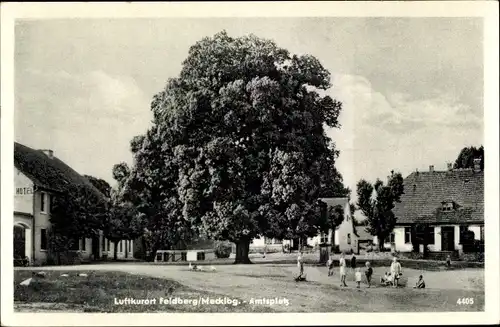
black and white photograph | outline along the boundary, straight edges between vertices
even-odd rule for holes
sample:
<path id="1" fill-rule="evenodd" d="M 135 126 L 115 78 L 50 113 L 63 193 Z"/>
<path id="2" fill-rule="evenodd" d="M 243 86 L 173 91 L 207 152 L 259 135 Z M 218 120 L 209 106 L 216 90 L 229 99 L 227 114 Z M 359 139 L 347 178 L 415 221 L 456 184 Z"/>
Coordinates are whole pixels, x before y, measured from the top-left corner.
<path id="1" fill-rule="evenodd" d="M 251 4 L 213 4 L 179 3 L 142 5 L 137 3 L 97 4 L 66 4 L 60 10 L 41 10 L 45 15 L 15 15 L 15 6 L 2 5 L 2 307 L 12 315 L 30 314 L 29 324 L 59 324 L 44 314 L 73 314 L 80 317 L 62 324 L 81 324 L 88 315 L 99 325 L 113 323 L 106 314 L 223 314 L 218 318 L 196 318 L 196 324 L 253 324 L 254 315 L 244 318 L 232 314 L 255 314 L 256 319 L 277 314 L 333 314 L 323 323 L 341 322 L 334 315 L 347 313 L 351 324 L 379 322 L 371 313 L 388 313 L 386 323 L 404 322 L 396 315 L 409 313 L 424 320 L 427 314 L 447 313 L 456 324 L 475 321 L 498 322 L 498 34 L 485 26 L 498 27 L 498 3 L 463 1 L 464 11 L 458 3 L 436 2 L 436 13 L 416 15 L 413 7 L 387 3 L 347 4 L 353 13 L 342 15 L 343 3 L 253 3 L 253 12 L 244 14 Z M 273 318 L 272 323 L 314 323 L 307 315 L 297 318 Z M 121 315 L 123 325 L 148 324 L 147 315 L 132 321 Z M 190 324 L 188 318 L 176 321 L 173 315 L 166 324 Z"/>

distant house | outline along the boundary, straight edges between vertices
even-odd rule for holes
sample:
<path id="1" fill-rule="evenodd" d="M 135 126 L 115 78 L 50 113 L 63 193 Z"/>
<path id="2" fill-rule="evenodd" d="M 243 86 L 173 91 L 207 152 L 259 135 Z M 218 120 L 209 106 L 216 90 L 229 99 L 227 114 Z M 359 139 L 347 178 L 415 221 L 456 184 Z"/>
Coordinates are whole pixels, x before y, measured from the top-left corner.
<path id="1" fill-rule="evenodd" d="M 310 246 L 315 246 L 321 244 L 335 245 L 338 246 L 340 251 L 350 252 L 352 251 L 356 253 L 358 252 L 358 240 L 356 235 L 348 198 L 323 198 L 319 200 L 325 202 L 327 206 L 331 207 L 342 206 L 344 213 L 344 219 L 334 232 L 330 229 L 328 233 L 318 233 L 318 235 L 306 239 L 305 242 Z M 297 248 L 294 240 L 280 240 L 261 237 L 253 240 L 250 246 L 251 248 L 276 247 L 281 247 L 288 244 L 293 248 Z"/>
<path id="2" fill-rule="evenodd" d="M 462 242 L 466 231 L 473 231 L 475 240 L 484 241 L 484 174 L 480 167 L 480 159 L 475 159 L 473 169 L 453 169 L 450 163 L 446 171 L 435 171 L 432 165 L 427 172 L 414 172 L 404 179 L 404 193 L 401 198 L 401 202 L 396 204 L 394 211 L 397 218 L 397 223 L 393 233 L 388 240 L 385 240 L 385 247 L 391 247 L 399 251 L 412 251 L 412 227 L 416 224 L 424 224 L 428 226 L 425 235 L 428 240 L 430 251 L 453 251 L 462 249 Z"/>
<path id="3" fill-rule="evenodd" d="M 32 263 L 42 264 L 46 262 L 48 252 L 51 206 L 53 199 L 63 192 L 68 184 L 88 185 L 89 189 L 102 195 L 88 180 L 56 157 L 52 150 L 37 150 L 15 142 L 14 149 L 14 248 L 14 259 L 27 258 Z M 87 238 L 78 240 L 72 250 L 81 252 L 83 259 L 98 258 L 104 254 L 113 255 L 114 245 L 101 235 L 94 239 Z M 118 245 L 118 257 L 133 256 L 132 241 L 120 241 Z"/>
<path id="4" fill-rule="evenodd" d="M 370 233 L 366 231 L 366 226 L 362 225 L 358 226 L 355 226 L 355 237 L 357 238 L 358 248 L 358 253 L 367 250 L 369 246 L 373 244 L 374 238 Z"/>

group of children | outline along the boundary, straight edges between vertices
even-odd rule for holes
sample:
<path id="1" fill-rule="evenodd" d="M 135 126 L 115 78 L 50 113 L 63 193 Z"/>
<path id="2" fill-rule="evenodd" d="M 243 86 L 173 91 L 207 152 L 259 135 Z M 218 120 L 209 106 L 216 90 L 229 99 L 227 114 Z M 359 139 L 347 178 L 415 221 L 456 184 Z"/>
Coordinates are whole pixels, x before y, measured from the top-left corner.
<path id="1" fill-rule="evenodd" d="M 344 253 L 342 253 L 339 260 L 340 280 L 340 287 L 347 287 L 346 280 L 347 270 L 347 266 Z M 355 270 L 355 280 L 357 284 L 357 288 L 359 288 L 362 280 L 362 276 L 361 269 L 356 267 L 356 258 L 354 255 L 351 259 L 351 269 Z M 367 261 L 365 264 L 365 269 L 364 273 L 368 286 L 371 287 L 371 281 L 373 273 L 373 270 L 370 265 L 370 262 Z M 328 272 L 328 276 L 332 276 L 334 272 L 334 263 L 333 254 L 331 254 L 327 262 Z"/>
<path id="2" fill-rule="evenodd" d="M 385 286 L 391 285 L 394 287 L 399 287 L 399 281 L 402 275 L 402 268 L 396 257 L 394 257 L 390 267 L 390 271 L 385 273 L 380 279 L 381 284 Z M 347 267 L 344 253 L 342 253 L 339 260 L 340 280 L 340 287 L 347 287 L 346 281 Z M 355 281 L 357 285 L 359 289 L 362 279 L 362 273 L 360 268 L 356 266 L 356 258 L 354 254 L 350 261 L 352 270 L 355 271 Z M 371 287 L 372 278 L 373 274 L 373 270 L 369 261 L 365 262 L 365 268 L 364 273 L 368 287 Z M 331 254 L 327 262 L 328 272 L 328 276 L 332 276 L 334 273 L 334 261 L 333 254 Z M 425 288 L 425 283 L 421 274 L 414 288 Z"/>

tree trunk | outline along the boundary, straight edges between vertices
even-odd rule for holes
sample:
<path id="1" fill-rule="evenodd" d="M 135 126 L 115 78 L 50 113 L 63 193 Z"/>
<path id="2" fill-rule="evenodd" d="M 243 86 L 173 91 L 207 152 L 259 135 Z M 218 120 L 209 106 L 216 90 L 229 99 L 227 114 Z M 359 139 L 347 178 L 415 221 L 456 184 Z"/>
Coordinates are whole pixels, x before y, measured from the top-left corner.
<path id="1" fill-rule="evenodd" d="M 239 240 L 236 244 L 236 256 L 234 264 L 250 264 L 252 263 L 248 257 L 249 253 L 249 249 L 250 241 L 248 240 Z"/>
<path id="2" fill-rule="evenodd" d="M 382 237 L 380 234 L 378 237 L 378 243 L 379 251 L 382 252 L 383 252 L 384 248 L 385 237 Z"/>
<path id="3" fill-rule="evenodd" d="M 150 262 L 154 262 L 156 254 L 160 247 L 158 244 L 155 244 L 151 249 L 151 250 L 148 257 L 147 256 L 147 261 Z"/>
<path id="4" fill-rule="evenodd" d="M 114 242 L 114 260 L 117 260 L 117 255 L 118 245 L 118 241 L 114 241 L 113 244 Z"/>

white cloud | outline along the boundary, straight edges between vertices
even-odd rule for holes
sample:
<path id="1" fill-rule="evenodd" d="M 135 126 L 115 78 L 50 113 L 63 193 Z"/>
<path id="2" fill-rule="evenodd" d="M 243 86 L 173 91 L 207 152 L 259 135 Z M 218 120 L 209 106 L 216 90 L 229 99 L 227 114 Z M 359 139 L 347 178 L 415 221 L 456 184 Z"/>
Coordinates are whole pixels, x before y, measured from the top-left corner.
<path id="1" fill-rule="evenodd" d="M 462 147 L 483 144 L 483 121 L 473 110 L 460 102 L 450 94 L 443 94 L 438 97 L 422 99 L 413 99 L 406 94 L 396 93 L 387 96 L 375 90 L 369 80 L 361 76 L 345 75 L 334 75 L 332 81 L 333 87 L 330 95 L 343 102 L 343 108 L 340 118 L 341 130 L 329 130 L 329 134 L 336 143 L 341 152 L 337 165 L 344 178 L 345 183 L 355 192 L 356 182 L 363 178 L 373 182 L 376 178 L 386 179 L 392 169 L 403 172 L 404 177 L 415 169 L 424 170 L 430 165 L 434 165 L 436 169 L 445 169 L 447 161 L 454 161 Z"/>
<path id="2" fill-rule="evenodd" d="M 128 76 L 113 76 L 101 71 L 93 71 L 81 74 L 70 74 L 64 71 L 51 72 L 25 71 L 16 76 L 16 105 L 20 110 L 16 112 L 15 139 L 24 144 L 37 148 L 52 148 L 58 157 L 65 161 L 80 173 L 91 174 L 110 180 L 112 165 L 121 161 L 130 161 L 129 141 L 135 135 L 145 132 L 150 121 L 149 100 L 134 79 Z"/>

